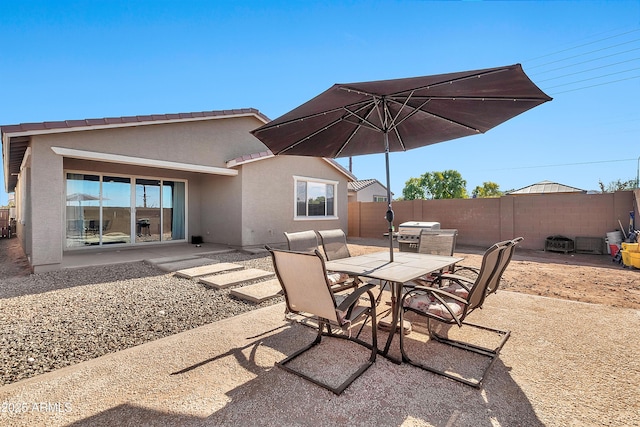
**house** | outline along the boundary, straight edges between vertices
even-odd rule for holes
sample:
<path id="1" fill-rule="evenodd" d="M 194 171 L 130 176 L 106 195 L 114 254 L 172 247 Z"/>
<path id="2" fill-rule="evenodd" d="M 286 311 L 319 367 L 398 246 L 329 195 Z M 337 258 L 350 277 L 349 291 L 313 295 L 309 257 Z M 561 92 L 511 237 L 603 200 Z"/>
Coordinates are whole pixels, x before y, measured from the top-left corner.
<path id="1" fill-rule="evenodd" d="M 538 194 L 559 193 L 586 193 L 586 190 L 583 190 L 573 187 L 545 180 L 535 184 L 516 190 L 506 193 L 508 195 Z"/>
<path id="2" fill-rule="evenodd" d="M 387 188 L 375 179 L 368 179 L 364 180 L 356 180 L 348 183 L 348 202 L 387 202 Z"/>
<path id="3" fill-rule="evenodd" d="M 59 270 L 64 254 L 70 251 L 180 243 L 196 240 L 245 247 L 284 242 L 283 232 L 310 229 L 347 228 L 347 183 L 355 178 L 334 160 L 320 158 L 292 156 L 274 156 L 250 131 L 270 121 L 256 109 L 233 110 L 33 123 L 0 126 L 6 191 L 15 192 L 17 233 L 34 272 Z"/>

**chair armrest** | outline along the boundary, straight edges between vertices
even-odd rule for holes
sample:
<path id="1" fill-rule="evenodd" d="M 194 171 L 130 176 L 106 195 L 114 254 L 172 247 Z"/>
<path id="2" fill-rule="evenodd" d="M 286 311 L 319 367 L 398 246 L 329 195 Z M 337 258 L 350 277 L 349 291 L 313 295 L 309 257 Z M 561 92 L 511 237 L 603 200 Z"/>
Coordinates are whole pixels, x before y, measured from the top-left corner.
<path id="1" fill-rule="evenodd" d="M 370 290 L 376 287 L 375 285 L 371 284 L 367 284 L 362 286 L 357 289 L 346 298 L 337 308 L 338 310 L 345 311 L 356 303 L 359 299 L 365 292 L 369 292 L 369 296 L 375 306 L 375 300 L 370 292 Z"/>
<path id="2" fill-rule="evenodd" d="M 480 269 L 476 267 L 464 266 L 458 266 L 454 269 L 454 273 L 458 272 L 459 271 L 470 271 L 476 274 L 479 274 Z"/>

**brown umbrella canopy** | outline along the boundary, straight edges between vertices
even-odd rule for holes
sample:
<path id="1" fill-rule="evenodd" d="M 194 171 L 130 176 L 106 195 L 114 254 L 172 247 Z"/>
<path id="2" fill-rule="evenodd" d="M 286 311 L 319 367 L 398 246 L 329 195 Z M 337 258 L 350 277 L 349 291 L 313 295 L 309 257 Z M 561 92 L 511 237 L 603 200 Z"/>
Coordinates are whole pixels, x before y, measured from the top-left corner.
<path id="1" fill-rule="evenodd" d="M 278 118 L 251 132 L 275 154 L 300 155 L 332 158 L 385 152 L 386 162 L 387 194 L 389 205 L 386 217 L 389 224 L 390 259 L 393 260 L 391 192 L 389 174 L 389 152 L 402 151 L 484 132 L 530 109 L 550 100 L 525 74 L 519 63 L 511 66 L 419 77 L 335 85 L 311 100 Z"/>
<path id="2" fill-rule="evenodd" d="M 302 155 L 334 158 L 385 152 L 385 145 L 381 134 L 388 133 L 388 151 L 393 152 L 406 150 L 484 132 L 538 105 L 550 100 L 523 72 L 521 65 L 420 77 L 335 85 L 304 104 L 251 132 L 269 147 L 274 154 Z"/>

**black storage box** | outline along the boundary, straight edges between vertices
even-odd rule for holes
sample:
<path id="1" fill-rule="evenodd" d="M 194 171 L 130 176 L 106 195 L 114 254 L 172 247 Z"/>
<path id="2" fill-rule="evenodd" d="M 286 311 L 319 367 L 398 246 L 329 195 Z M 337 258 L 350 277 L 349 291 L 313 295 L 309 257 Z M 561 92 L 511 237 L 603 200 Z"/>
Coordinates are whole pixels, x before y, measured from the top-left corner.
<path id="1" fill-rule="evenodd" d="M 572 239 L 559 235 L 546 237 L 545 246 L 545 251 L 557 252 L 561 252 L 566 253 L 574 251 L 574 242 Z"/>

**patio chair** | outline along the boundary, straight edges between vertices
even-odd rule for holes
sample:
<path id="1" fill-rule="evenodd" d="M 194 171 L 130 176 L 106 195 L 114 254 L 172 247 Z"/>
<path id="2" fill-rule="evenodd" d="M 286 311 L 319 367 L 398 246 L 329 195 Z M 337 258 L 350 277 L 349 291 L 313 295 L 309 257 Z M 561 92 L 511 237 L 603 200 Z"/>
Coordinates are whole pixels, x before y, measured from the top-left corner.
<path id="1" fill-rule="evenodd" d="M 346 258 L 351 256 L 347 245 L 346 236 L 343 230 L 339 229 L 334 229 L 330 230 L 324 230 L 316 231 L 320 239 L 325 255 L 327 261 L 331 261 L 339 259 Z"/>
<path id="2" fill-rule="evenodd" d="M 465 295 L 473 284 L 479 272 L 479 268 L 466 266 L 461 266 L 452 274 L 443 274 L 437 277 L 433 283 L 442 286 L 445 281 L 450 282 L 449 287 L 456 287 L 456 293 Z M 494 293 L 498 290 L 502 277 L 512 258 L 517 245 L 525 238 L 518 236 L 517 238 L 496 243 L 496 245 L 500 246 L 504 252 L 501 256 L 501 260 L 496 272 L 487 287 L 486 295 Z M 472 274 L 465 275 L 457 274 L 464 271 Z"/>
<path id="3" fill-rule="evenodd" d="M 438 255 L 453 256 L 455 249 L 456 241 L 458 233 L 458 229 L 447 229 L 435 230 L 423 229 L 420 234 L 418 248 L 418 253 Z"/>
<path id="4" fill-rule="evenodd" d="M 308 231 L 294 232 L 284 232 L 285 237 L 288 245 L 288 250 L 292 251 L 313 253 L 314 251 L 318 250 L 318 238 L 316 232 L 313 230 L 306 230 Z M 358 287 L 359 281 L 357 278 L 351 278 L 347 273 L 328 272 L 327 276 L 333 292 L 341 292 L 350 289 L 354 289 Z"/>
<path id="5" fill-rule="evenodd" d="M 316 233 L 314 230 L 306 230 L 308 231 L 292 232 L 284 232 L 285 237 L 287 241 L 289 251 L 308 252 L 314 252 L 318 247 L 318 241 Z"/>
<path id="6" fill-rule="evenodd" d="M 418 248 L 418 253 L 449 256 L 453 256 L 455 249 L 458 232 L 458 229 L 445 229 L 435 230 L 423 229 L 420 234 Z M 448 271 L 453 271 L 455 264 L 449 267 Z"/>
<path id="7" fill-rule="evenodd" d="M 472 352 L 488 358 L 489 362 L 478 380 L 469 379 L 429 366 L 422 362 L 412 360 L 407 354 L 404 335 L 400 333 L 400 347 L 403 360 L 420 368 L 452 379 L 479 389 L 487 373 L 497 358 L 500 351 L 510 336 L 510 331 L 495 329 L 471 323 L 466 321 L 467 316 L 477 308 L 482 307 L 488 287 L 499 268 L 505 247 L 495 244 L 484 253 L 479 273 L 473 284 L 468 290 L 467 294 L 464 298 L 452 288 L 439 288 L 423 286 L 418 286 L 406 292 L 401 300 L 400 321 L 402 325 L 406 311 L 408 311 L 427 318 L 427 328 L 430 338 L 436 341 Z M 492 332 L 502 337 L 497 347 L 493 349 L 461 341 L 453 340 L 438 334 L 433 330 L 431 321 L 435 321 L 445 324 L 455 324 L 459 327 L 468 326 Z"/>
<path id="8" fill-rule="evenodd" d="M 318 250 L 311 253 L 275 250 L 267 246 L 267 250 L 271 253 L 276 274 L 283 290 L 288 310 L 293 313 L 308 313 L 316 317 L 318 322 L 318 331 L 315 341 L 276 364 L 283 369 L 306 379 L 339 395 L 343 391 L 375 362 L 377 353 L 377 335 L 375 325 L 372 329 L 372 344 L 359 340 L 358 336 L 352 337 L 350 333 L 334 334 L 331 325 L 344 329 L 349 328 L 364 316 L 372 316 L 372 326 L 376 324 L 375 300 L 371 290 L 374 286 L 368 284 L 356 289 L 353 293 L 337 295 L 330 291 L 324 259 Z M 371 350 L 368 360 L 363 364 L 339 386 L 334 387 L 288 366 L 290 362 L 320 343 L 323 336 L 350 340 Z M 369 300 L 366 306 L 358 305 L 363 296 Z"/>

